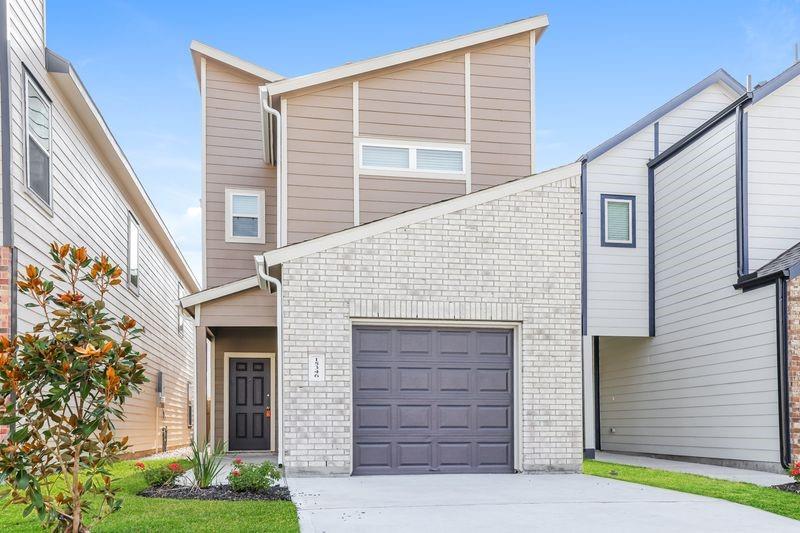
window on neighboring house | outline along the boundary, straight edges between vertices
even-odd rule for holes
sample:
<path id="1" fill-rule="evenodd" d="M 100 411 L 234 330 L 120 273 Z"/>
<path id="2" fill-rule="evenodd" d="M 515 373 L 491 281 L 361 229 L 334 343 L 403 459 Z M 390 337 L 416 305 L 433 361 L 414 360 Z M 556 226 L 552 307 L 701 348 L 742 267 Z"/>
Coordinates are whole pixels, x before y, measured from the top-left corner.
<path id="1" fill-rule="evenodd" d="M 603 194 L 601 198 L 601 220 L 602 236 L 601 245 L 615 247 L 635 247 L 635 196 Z"/>
<path id="2" fill-rule="evenodd" d="M 51 137 L 51 103 L 37 83 L 30 76 L 26 76 L 25 84 L 26 116 L 26 158 L 27 186 L 36 196 L 49 206 L 51 205 Z"/>
<path id="3" fill-rule="evenodd" d="M 178 314 L 178 332 L 182 334 L 184 329 L 185 323 L 185 314 L 182 306 L 180 301 L 185 295 L 186 297 L 186 292 L 182 284 L 183 283 L 178 282 L 178 302 L 177 306 Z"/>
<path id="4" fill-rule="evenodd" d="M 139 261 L 139 239 L 140 229 L 139 224 L 131 212 L 128 215 L 128 243 L 127 272 L 128 287 L 138 294 L 140 280 Z"/>
<path id="5" fill-rule="evenodd" d="M 360 145 L 360 168 L 366 172 L 373 171 L 382 171 L 392 173 L 440 174 L 444 176 L 450 174 L 463 176 L 465 172 L 465 148 L 460 146 L 446 147 L 424 146 L 386 143 L 375 141 L 363 141 Z"/>
<path id="6" fill-rule="evenodd" d="M 264 191 L 252 189 L 226 189 L 226 241 L 237 243 L 250 243 L 265 244 L 265 222 Z"/>

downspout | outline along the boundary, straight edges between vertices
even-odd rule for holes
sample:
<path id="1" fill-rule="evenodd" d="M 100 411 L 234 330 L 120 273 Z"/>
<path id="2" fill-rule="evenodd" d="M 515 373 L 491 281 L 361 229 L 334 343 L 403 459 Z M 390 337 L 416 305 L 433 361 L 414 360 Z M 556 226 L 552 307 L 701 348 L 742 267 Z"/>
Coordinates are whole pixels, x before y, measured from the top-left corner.
<path id="1" fill-rule="evenodd" d="M 278 248 L 284 244 L 282 240 L 284 220 L 284 192 L 285 184 L 283 178 L 283 161 L 281 155 L 282 145 L 281 141 L 282 133 L 282 120 L 280 112 L 273 108 L 269 104 L 269 95 L 267 85 L 260 88 L 263 111 L 269 115 L 275 118 L 275 127 L 271 134 L 275 139 L 275 152 L 271 160 L 276 164 L 277 205 L 276 222 L 277 232 L 276 241 Z M 266 154 L 266 144 L 269 140 L 265 138 L 265 156 Z"/>
<path id="2" fill-rule="evenodd" d="M 283 421 L 284 417 L 283 398 L 283 304 L 282 300 L 283 292 L 282 282 L 277 278 L 269 275 L 263 255 L 254 256 L 259 285 L 260 289 L 272 291 L 272 285 L 275 286 L 277 301 L 277 315 L 276 319 L 277 339 L 276 355 L 277 359 L 277 385 L 278 425 L 277 438 L 278 460 L 279 465 L 284 465 L 284 456 L 283 435 L 284 425 Z"/>
<path id="3" fill-rule="evenodd" d="M 776 279 L 776 307 L 778 367 L 779 424 L 780 444 L 780 460 L 783 468 L 789 468 L 792 460 L 791 453 L 792 446 L 791 437 L 790 395 L 789 368 L 788 337 L 788 285 L 786 276 L 781 276 Z"/>

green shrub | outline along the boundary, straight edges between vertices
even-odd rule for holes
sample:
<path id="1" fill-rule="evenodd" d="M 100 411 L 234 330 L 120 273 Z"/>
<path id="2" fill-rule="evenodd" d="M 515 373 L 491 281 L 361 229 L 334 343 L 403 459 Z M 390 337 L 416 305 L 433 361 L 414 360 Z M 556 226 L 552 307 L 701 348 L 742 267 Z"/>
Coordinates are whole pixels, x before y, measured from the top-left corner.
<path id="1" fill-rule="evenodd" d="M 213 448 L 209 445 L 199 446 L 193 441 L 191 447 L 192 452 L 188 459 L 191 463 L 191 467 L 196 487 L 203 489 L 210 487 L 222 469 L 222 459 L 226 452 L 226 444 L 220 441 L 215 444 Z"/>
<path id="2" fill-rule="evenodd" d="M 239 461 L 229 475 L 228 480 L 233 491 L 240 492 L 257 492 L 269 490 L 273 486 L 281 479 L 281 473 L 277 466 L 267 460 L 259 465 L 253 464 L 246 464 Z"/>
<path id="3" fill-rule="evenodd" d="M 146 468 L 142 462 L 137 462 L 136 467 L 142 470 L 145 480 L 150 487 L 173 486 L 175 482 L 186 470 L 178 463 L 174 462 L 169 464 Z"/>

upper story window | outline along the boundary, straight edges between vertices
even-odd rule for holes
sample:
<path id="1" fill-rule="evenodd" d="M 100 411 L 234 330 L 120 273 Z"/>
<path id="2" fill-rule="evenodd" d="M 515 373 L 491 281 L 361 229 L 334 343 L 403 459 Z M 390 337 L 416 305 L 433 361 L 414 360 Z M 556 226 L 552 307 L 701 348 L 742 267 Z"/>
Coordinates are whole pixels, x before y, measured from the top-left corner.
<path id="1" fill-rule="evenodd" d="M 361 171 L 366 174 L 387 175 L 418 177 L 433 177 L 441 179 L 464 179 L 465 171 L 466 147 L 462 145 L 440 145 L 436 144 L 428 145 L 401 142 L 361 139 L 359 143 L 359 166 Z"/>
<path id="2" fill-rule="evenodd" d="M 264 190 L 248 189 L 226 189 L 225 225 L 227 242 L 265 244 L 265 223 Z"/>
<path id="3" fill-rule="evenodd" d="M 26 163 L 27 185 L 32 192 L 47 205 L 51 205 L 52 190 L 51 183 L 51 154 L 52 146 L 51 123 L 51 104 L 41 88 L 30 76 L 26 74 L 25 86 Z"/>
<path id="4" fill-rule="evenodd" d="M 185 327 L 185 314 L 183 308 L 181 304 L 180 299 L 186 296 L 186 292 L 182 284 L 183 283 L 178 282 L 178 302 L 177 306 L 178 310 L 178 332 L 182 334 Z"/>
<path id="5" fill-rule="evenodd" d="M 615 247 L 635 247 L 635 196 L 603 194 L 601 198 L 601 245 Z"/>
<path id="6" fill-rule="evenodd" d="M 136 293 L 138 293 L 140 280 L 139 263 L 139 241 L 140 229 L 139 224 L 131 212 L 128 215 L 128 240 L 127 275 L 128 287 Z"/>

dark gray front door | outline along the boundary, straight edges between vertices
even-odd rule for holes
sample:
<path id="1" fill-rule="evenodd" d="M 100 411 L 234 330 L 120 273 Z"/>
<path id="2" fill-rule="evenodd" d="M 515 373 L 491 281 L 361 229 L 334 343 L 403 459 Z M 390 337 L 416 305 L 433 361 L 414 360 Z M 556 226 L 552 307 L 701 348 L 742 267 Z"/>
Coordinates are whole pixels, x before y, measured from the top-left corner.
<path id="1" fill-rule="evenodd" d="M 511 472 L 513 468 L 513 394 L 512 390 L 513 334 L 508 330 L 359 326 L 353 329 L 354 443 L 354 474 L 407 474 L 414 473 Z"/>
<path id="2" fill-rule="evenodd" d="M 228 424 L 229 449 L 234 450 L 268 450 L 270 446 L 270 380 L 268 359 L 238 358 L 230 358 L 229 363 L 228 403 L 229 407 Z"/>

